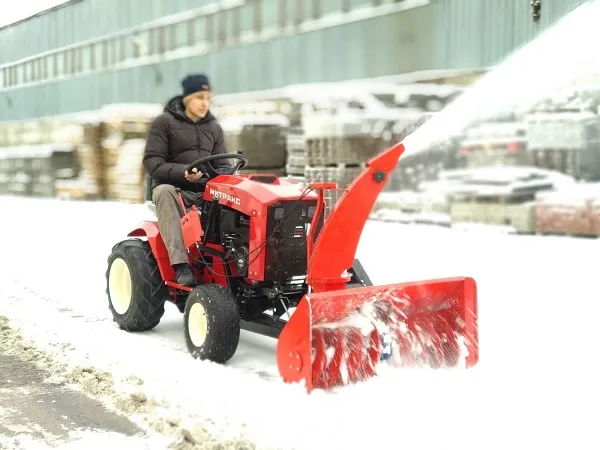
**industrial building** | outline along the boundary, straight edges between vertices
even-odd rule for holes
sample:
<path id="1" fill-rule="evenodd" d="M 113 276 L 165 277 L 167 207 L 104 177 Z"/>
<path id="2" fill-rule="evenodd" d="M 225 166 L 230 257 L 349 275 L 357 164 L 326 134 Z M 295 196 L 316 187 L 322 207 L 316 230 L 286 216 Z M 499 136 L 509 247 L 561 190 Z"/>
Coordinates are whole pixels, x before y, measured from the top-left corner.
<path id="1" fill-rule="evenodd" d="M 217 93 L 232 93 L 275 88 L 298 83 L 381 77 L 436 70 L 484 68 L 495 64 L 516 48 L 532 38 L 585 0 L 543 0 L 540 20 L 534 20 L 530 0 L 122 0 L 72 0 L 0 30 L 0 121 L 12 121 L 95 109 L 109 103 L 162 102 L 178 91 L 180 78 L 187 72 L 204 71 L 211 77 Z"/>

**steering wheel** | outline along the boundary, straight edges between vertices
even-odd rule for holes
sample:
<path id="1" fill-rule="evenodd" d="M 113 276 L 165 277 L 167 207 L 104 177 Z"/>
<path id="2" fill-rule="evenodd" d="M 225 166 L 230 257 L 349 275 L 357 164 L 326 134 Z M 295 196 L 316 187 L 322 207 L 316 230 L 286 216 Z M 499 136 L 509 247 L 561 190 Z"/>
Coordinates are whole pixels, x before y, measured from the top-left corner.
<path id="1" fill-rule="evenodd" d="M 246 166 L 248 161 L 244 155 L 240 153 L 226 153 L 220 154 L 210 155 L 199 159 L 189 164 L 186 169 L 190 174 L 194 168 L 199 169 L 208 175 L 209 179 L 211 179 L 219 175 L 231 175 Z M 211 161 L 220 160 L 222 159 L 235 159 L 240 160 L 231 168 L 219 169 L 212 167 Z"/>

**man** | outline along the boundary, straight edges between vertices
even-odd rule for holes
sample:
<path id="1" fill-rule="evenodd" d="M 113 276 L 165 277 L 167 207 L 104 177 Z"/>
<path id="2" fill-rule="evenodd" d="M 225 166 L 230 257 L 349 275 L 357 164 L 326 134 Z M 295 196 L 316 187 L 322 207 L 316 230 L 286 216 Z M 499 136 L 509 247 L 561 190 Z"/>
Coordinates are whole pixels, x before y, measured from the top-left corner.
<path id="1" fill-rule="evenodd" d="M 167 103 L 162 114 L 153 121 L 146 144 L 143 162 L 145 168 L 152 178 L 152 199 L 155 204 L 159 228 L 169 254 L 170 262 L 177 275 L 177 283 L 193 287 L 196 283 L 184 244 L 180 226 L 180 219 L 184 214 L 175 188 L 180 188 L 187 209 L 198 202 L 202 197 L 208 179 L 197 167 L 189 174 L 185 168 L 191 163 L 203 157 L 219 153 L 226 153 L 223 130 L 209 110 L 211 102 L 211 88 L 208 77 L 203 74 L 188 75 L 182 82 L 183 93 L 174 97 Z M 231 166 L 226 159 L 211 162 L 215 168 Z"/>

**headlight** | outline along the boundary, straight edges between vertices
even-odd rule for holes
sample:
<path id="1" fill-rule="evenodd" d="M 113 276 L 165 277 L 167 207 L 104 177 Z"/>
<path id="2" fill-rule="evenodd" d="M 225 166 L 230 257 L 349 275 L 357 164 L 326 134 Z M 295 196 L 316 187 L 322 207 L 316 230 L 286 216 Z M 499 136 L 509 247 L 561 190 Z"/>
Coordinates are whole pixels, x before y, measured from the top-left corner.
<path id="1" fill-rule="evenodd" d="M 239 274 L 242 276 L 247 276 L 249 260 L 248 261 L 249 252 L 247 246 L 237 246 L 233 248 L 233 261 Z"/>

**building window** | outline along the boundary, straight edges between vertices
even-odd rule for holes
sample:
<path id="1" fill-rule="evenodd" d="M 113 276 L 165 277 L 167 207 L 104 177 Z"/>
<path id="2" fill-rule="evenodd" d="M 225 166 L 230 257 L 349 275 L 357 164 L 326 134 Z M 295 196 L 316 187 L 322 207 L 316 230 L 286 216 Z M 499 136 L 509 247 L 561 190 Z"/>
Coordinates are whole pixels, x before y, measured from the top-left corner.
<path id="1" fill-rule="evenodd" d="M 60 61 L 61 63 L 60 53 L 56 52 L 58 53 L 54 53 L 53 58 L 53 78 L 57 78 L 61 76 L 61 72 Z"/>
<path id="2" fill-rule="evenodd" d="M 113 38 L 108 41 L 108 65 L 113 67 L 117 60 L 117 39 Z"/>
<path id="3" fill-rule="evenodd" d="M 320 2 L 319 8 L 322 15 L 326 15 L 332 13 L 338 13 L 342 11 L 343 3 L 347 0 L 324 0 Z"/>
<path id="4" fill-rule="evenodd" d="M 39 82 L 41 79 L 41 74 L 40 59 L 38 58 L 32 61 L 32 81 L 35 82 Z"/>
<path id="5" fill-rule="evenodd" d="M 196 41 L 195 25 L 196 19 L 190 19 L 186 22 L 187 40 L 187 46 L 191 47 L 195 45 Z"/>
<path id="6" fill-rule="evenodd" d="M 237 43 L 239 39 L 241 25 L 240 21 L 241 9 L 240 7 L 236 7 L 229 10 L 231 30 L 230 35 L 233 42 Z"/>
<path id="7" fill-rule="evenodd" d="M 240 31 L 242 35 L 246 33 L 251 32 L 254 27 L 254 7 L 253 2 L 247 2 L 242 6 L 240 8 Z"/>
<path id="8" fill-rule="evenodd" d="M 215 23 L 215 14 L 209 14 L 205 16 L 205 39 L 208 45 L 212 45 L 214 42 L 215 26 L 214 21 Z"/>
<path id="9" fill-rule="evenodd" d="M 148 42 L 147 51 L 147 55 L 152 55 L 157 52 L 156 51 L 156 36 L 157 32 L 156 29 L 149 29 L 147 33 L 147 44 Z"/>
<path id="10" fill-rule="evenodd" d="M 29 81 L 30 76 L 29 75 L 29 69 L 30 63 L 27 62 L 23 64 L 24 70 L 24 74 L 23 79 L 24 83 L 28 83 Z"/>
<path id="11" fill-rule="evenodd" d="M 254 0 L 253 5 L 254 5 L 253 14 L 253 30 L 257 33 L 261 33 L 263 24 L 262 9 L 263 11 L 262 4 L 262 0 Z"/>
<path id="12" fill-rule="evenodd" d="M 179 47 L 178 36 L 178 24 L 173 24 L 166 27 L 166 41 L 167 39 L 166 47 L 167 51 L 173 51 Z"/>
<path id="13" fill-rule="evenodd" d="M 126 50 L 126 40 L 127 40 L 126 36 L 121 36 L 117 38 L 117 62 L 119 63 L 125 61 L 127 57 Z"/>
<path id="14" fill-rule="evenodd" d="M 70 73 L 70 64 L 69 51 L 68 50 L 61 52 L 63 56 L 59 59 L 62 59 L 62 64 L 63 70 L 61 70 L 61 76 Z"/>
<path id="15" fill-rule="evenodd" d="M 278 24 L 280 28 L 284 28 L 287 24 L 287 4 L 288 0 L 278 0 Z"/>
<path id="16" fill-rule="evenodd" d="M 53 55 L 50 55 L 45 58 L 46 74 L 46 79 L 53 79 L 54 61 Z"/>
<path id="17" fill-rule="evenodd" d="M 107 41 L 103 41 L 101 44 L 101 67 L 105 69 L 108 65 L 109 57 L 109 46 Z"/>
<path id="18" fill-rule="evenodd" d="M 296 25 L 299 25 L 303 23 L 304 19 L 304 10 L 303 6 L 304 0 L 295 0 L 294 17 L 294 22 L 292 22 Z"/>
<path id="19" fill-rule="evenodd" d="M 267 29 L 278 28 L 280 20 L 279 19 L 279 6 L 280 0 L 261 0 L 259 8 L 257 4 L 257 8 L 261 13 L 261 28 L 267 30 Z"/>
<path id="20" fill-rule="evenodd" d="M 322 0 L 312 0 L 311 18 L 314 19 L 319 19 L 322 15 L 321 7 L 322 5 Z"/>
<path id="21" fill-rule="evenodd" d="M 205 41 L 207 36 L 206 29 L 205 30 L 207 20 L 205 16 L 200 16 L 194 19 L 194 39 L 195 44 Z"/>
<path id="22" fill-rule="evenodd" d="M 161 54 L 165 53 L 166 49 L 166 37 L 165 28 L 166 27 L 162 26 L 157 28 L 155 33 L 156 45 L 157 52 Z"/>
<path id="23" fill-rule="evenodd" d="M 44 57 L 40 58 L 39 62 L 40 68 L 40 81 L 44 81 L 48 79 L 48 59 L 45 55 Z"/>
<path id="24" fill-rule="evenodd" d="M 81 74 L 84 70 L 84 48 L 80 47 L 76 49 L 76 72 Z"/>
<path id="25" fill-rule="evenodd" d="M 133 59 L 134 58 L 139 58 L 141 55 L 141 49 L 140 49 L 142 41 L 141 37 L 138 32 L 132 36 L 131 42 Z"/>
<path id="26" fill-rule="evenodd" d="M 69 53 L 71 65 L 70 70 L 71 75 L 75 75 L 77 72 L 77 55 L 78 49 L 74 48 L 76 49 L 71 49 Z"/>
<path id="27" fill-rule="evenodd" d="M 23 84 L 24 72 L 24 66 L 22 65 L 18 65 L 14 67 L 15 75 L 15 85 L 18 85 Z"/>
<path id="28" fill-rule="evenodd" d="M 96 47 L 98 47 L 94 44 L 89 45 L 89 69 L 92 71 L 96 69 Z"/>
<path id="29" fill-rule="evenodd" d="M 217 45 L 220 47 L 224 46 L 227 40 L 228 35 L 227 30 L 227 24 L 228 22 L 227 17 L 228 11 L 224 10 L 220 10 L 220 11 L 216 13 L 216 18 L 218 23 L 217 28 L 217 33 L 216 37 Z"/>

